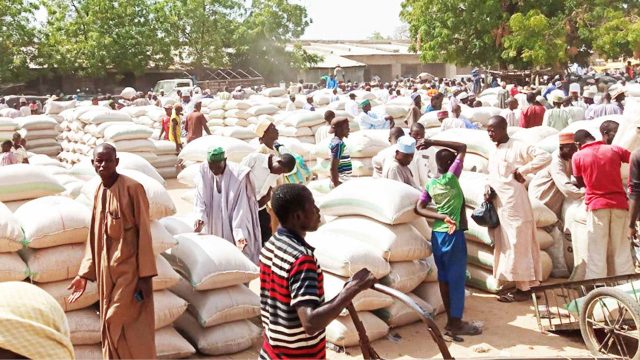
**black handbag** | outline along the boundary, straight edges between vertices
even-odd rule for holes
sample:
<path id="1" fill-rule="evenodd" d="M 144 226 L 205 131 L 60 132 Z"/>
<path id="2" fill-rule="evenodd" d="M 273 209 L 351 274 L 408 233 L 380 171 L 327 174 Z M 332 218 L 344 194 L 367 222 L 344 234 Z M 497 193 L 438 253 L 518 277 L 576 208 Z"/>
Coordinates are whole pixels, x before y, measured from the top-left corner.
<path id="1" fill-rule="evenodd" d="M 471 218 L 479 225 L 485 227 L 491 228 L 495 228 L 500 225 L 500 224 L 497 212 L 494 206 L 491 202 L 484 201 L 480 206 L 473 211 Z"/>

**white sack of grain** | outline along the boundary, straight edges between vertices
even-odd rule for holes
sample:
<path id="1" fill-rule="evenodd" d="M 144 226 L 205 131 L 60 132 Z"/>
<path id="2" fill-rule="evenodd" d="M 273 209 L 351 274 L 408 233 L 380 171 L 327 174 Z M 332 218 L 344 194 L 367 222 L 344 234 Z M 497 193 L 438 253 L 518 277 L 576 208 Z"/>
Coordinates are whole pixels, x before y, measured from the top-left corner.
<path id="1" fill-rule="evenodd" d="M 166 217 L 158 220 L 172 236 L 184 233 L 189 233 L 193 231 L 194 227 L 195 219 L 191 216 L 182 216 L 174 215 L 172 216 Z"/>
<path id="2" fill-rule="evenodd" d="M 14 214 L 23 229 L 27 246 L 38 249 L 62 245 L 79 243 L 84 244 L 88 236 L 91 220 L 91 210 L 79 203 L 69 198 L 58 196 L 49 196 L 32 200 L 19 207 Z"/>
<path id="3" fill-rule="evenodd" d="M 85 244 L 69 244 L 42 249 L 24 249 L 19 252 L 29 268 L 29 273 L 28 277 L 32 281 L 40 283 L 47 283 L 70 279 L 74 278 L 78 273 L 83 258 L 85 253 Z"/>
<path id="4" fill-rule="evenodd" d="M 357 215 L 366 216 L 387 224 L 398 224 L 410 222 L 418 218 L 414 211 L 415 205 L 420 196 L 420 191 L 406 184 L 387 179 L 358 178 L 344 183 L 329 193 L 321 206 L 321 210 L 324 215 L 335 216 Z M 373 198 L 371 194 L 377 194 Z"/>
<path id="5" fill-rule="evenodd" d="M 67 312 L 82 309 L 94 304 L 99 300 L 98 288 L 97 287 L 96 282 L 88 282 L 84 293 L 77 301 L 72 304 L 70 304 L 67 300 L 70 294 L 69 290 L 67 289 L 70 284 L 71 280 L 62 280 L 62 281 L 40 284 L 38 286 L 54 297 L 66 313 Z"/>
<path id="6" fill-rule="evenodd" d="M 380 310 L 374 311 L 374 314 L 388 324 L 391 329 L 421 321 L 421 316 L 414 310 L 399 300 L 395 300 L 393 304 Z M 426 314 L 433 314 L 434 309 L 431 305 L 414 294 L 407 294 Z"/>
<path id="7" fill-rule="evenodd" d="M 138 182 L 143 186 L 146 193 L 149 204 L 149 210 L 150 220 L 155 220 L 175 214 L 176 209 L 174 204 L 166 189 L 159 182 L 140 172 L 126 169 L 128 170 L 121 170 L 120 174 L 127 176 Z M 87 199 L 91 208 L 93 205 L 94 197 L 97 189 L 101 181 L 99 177 L 95 176 L 84 185 L 82 192 Z"/>
<path id="8" fill-rule="evenodd" d="M 344 317 L 339 317 L 331 322 L 326 329 L 326 338 L 329 343 L 344 347 L 355 346 L 359 344 L 359 337 L 353 321 L 349 315 Z M 368 338 L 372 342 L 381 338 L 387 335 L 389 331 L 389 326 L 383 321 L 374 315 L 373 313 L 364 311 L 365 312 L 358 312 L 358 316 L 363 325 L 366 330 Z"/>
<path id="9" fill-rule="evenodd" d="M 17 251 L 23 247 L 24 235 L 19 222 L 11 211 L 4 203 L 0 202 L 0 253 Z"/>
<path id="10" fill-rule="evenodd" d="M 150 225 L 150 229 L 152 240 L 152 244 L 154 255 L 158 255 L 176 246 L 178 242 L 166 229 L 159 221 L 151 221 Z"/>
<path id="11" fill-rule="evenodd" d="M 343 216 L 335 219 L 322 226 L 320 230 L 324 235 L 332 232 L 345 235 L 352 239 L 376 248 L 382 251 L 386 260 L 392 262 L 413 260 L 426 257 L 431 254 L 430 247 L 426 241 L 424 236 L 413 226 L 409 223 L 396 225 L 391 226 L 366 217 L 358 216 Z"/>
<path id="12" fill-rule="evenodd" d="M 169 325 L 177 319 L 186 311 L 188 304 L 186 301 L 174 294 L 168 290 L 161 290 L 159 291 L 154 291 L 153 294 L 155 318 L 155 330 L 159 329 Z"/>
<path id="13" fill-rule="evenodd" d="M 380 280 L 381 283 L 404 293 L 410 292 L 423 282 L 430 270 L 429 266 L 424 260 L 415 260 L 411 261 L 394 262 L 390 263 L 390 273 Z"/>
<path id="14" fill-rule="evenodd" d="M 189 311 L 198 321 L 202 327 L 209 327 L 231 322 L 258 317 L 260 314 L 260 298 L 247 287 L 243 285 L 236 285 L 219 289 L 200 291 L 194 289 L 187 281 L 183 279 L 174 287 L 170 290 L 189 303 Z"/>
<path id="15" fill-rule="evenodd" d="M 65 188 L 52 176 L 44 169 L 26 164 L 13 164 L 15 165 L 4 166 L 0 172 L 0 201 L 5 202 L 12 201 L 33 199 L 44 196 L 57 194 L 65 191 Z"/>
<path id="16" fill-rule="evenodd" d="M 357 311 L 371 311 L 383 308 L 389 306 L 393 303 L 393 299 L 388 295 L 382 293 L 371 289 L 367 289 L 354 297 L 352 303 Z M 324 272 L 324 288 L 326 302 L 337 296 L 343 289 L 346 283 L 350 279 Z M 341 316 L 346 316 L 349 312 L 345 309 L 341 312 Z"/>
<path id="17" fill-rule="evenodd" d="M 359 270 L 366 268 L 377 278 L 381 278 L 388 274 L 390 270 L 389 263 L 381 256 L 381 252 L 368 246 L 356 241 L 351 241 L 348 236 L 331 233 L 330 236 L 319 232 L 309 233 L 306 240 L 315 248 L 314 254 L 323 270 L 340 276 L 349 277 L 353 276 Z M 340 248 L 340 252 L 335 250 Z"/>
<path id="18" fill-rule="evenodd" d="M 153 291 L 165 290 L 174 286 L 179 282 L 181 278 L 179 274 L 174 270 L 166 259 L 161 255 L 156 255 L 156 266 L 158 274 L 157 276 L 153 277 L 152 281 Z"/>
<path id="19" fill-rule="evenodd" d="M 97 125 L 106 122 L 132 122 L 132 118 L 127 114 L 123 112 L 107 109 L 109 108 L 100 109 L 90 110 L 80 115 L 78 119 L 87 124 L 95 124 Z"/>
<path id="20" fill-rule="evenodd" d="M 286 126 L 299 127 L 311 127 L 325 122 L 323 113 L 316 111 L 299 110 L 292 112 L 287 114 L 287 115 L 281 123 Z"/>
<path id="21" fill-rule="evenodd" d="M 67 110 L 72 109 L 76 107 L 76 103 L 75 99 L 70 101 L 48 101 L 45 105 L 45 113 L 48 115 L 54 115 L 59 114 L 65 110 Z"/>
<path id="22" fill-rule="evenodd" d="M 133 139 L 147 139 L 152 135 L 153 131 L 148 127 L 143 125 L 135 124 L 127 124 L 123 123 L 123 124 L 109 126 L 104 132 L 104 136 L 105 140 L 110 141 L 135 140 Z"/>
<path id="23" fill-rule="evenodd" d="M 183 148 L 178 157 L 185 161 L 206 161 L 207 152 L 211 149 L 217 147 L 222 147 L 225 151 L 228 160 L 234 162 L 240 162 L 247 155 L 255 151 L 255 148 L 242 140 L 221 136 L 212 135 L 208 136 L 204 136 L 189 143 Z"/>
<path id="24" fill-rule="evenodd" d="M 0 282 L 11 281 L 21 281 L 27 278 L 28 274 L 28 267 L 18 254 L 19 253 L 12 252 L 8 253 L 0 253 Z"/>
<path id="25" fill-rule="evenodd" d="M 156 330 L 155 335 L 156 353 L 159 359 L 177 359 L 188 358 L 194 355 L 196 352 L 195 348 L 172 327 L 174 326 L 169 326 Z"/>
<path id="26" fill-rule="evenodd" d="M 174 236 L 178 241 L 178 246 L 170 250 L 166 256 L 174 268 L 184 277 L 189 280 L 191 285 L 197 290 L 210 290 L 249 282 L 259 276 L 259 269 L 235 246 L 226 240 L 212 235 L 204 235 L 189 233 Z"/>
<path id="27" fill-rule="evenodd" d="M 187 312 L 176 321 L 174 325 L 202 354 L 217 356 L 218 355 L 233 354 L 245 350 L 260 341 L 262 333 L 262 329 L 247 320 L 242 320 L 223 324 L 209 328 L 202 328 L 195 318 L 191 314 Z"/>
<path id="28" fill-rule="evenodd" d="M 79 310 L 71 311 L 66 313 L 71 337 L 71 341 L 73 345 L 86 345 L 101 344 L 101 337 L 100 318 L 97 311 L 94 309 L 88 308 Z"/>
<path id="29" fill-rule="evenodd" d="M 444 304 L 441 296 L 438 282 L 430 282 L 428 283 L 424 283 L 418 286 L 413 292 L 417 297 L 423 300 L 433 308 L 432 314 L 435 315 L 445 312 Z"/>

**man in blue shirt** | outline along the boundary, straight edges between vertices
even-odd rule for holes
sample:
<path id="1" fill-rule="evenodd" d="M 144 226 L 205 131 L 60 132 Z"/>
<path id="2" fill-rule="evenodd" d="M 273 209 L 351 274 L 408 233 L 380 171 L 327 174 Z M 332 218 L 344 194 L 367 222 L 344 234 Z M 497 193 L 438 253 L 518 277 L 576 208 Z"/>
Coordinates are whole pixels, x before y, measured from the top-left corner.
<path id="1" fill-rule="evenodd" d="M 360 129 L 388 129 L 393 128 L 395 124 L 393 120 L 393 117 L 389 116 L 383 117 L 371 111 L 371 104 L 369 100 L 365 100 L 361 102 L 362 112 L 358 115 L 357 119 Z"/>
<path id="2" fill-rule="evenodd" d="M 338 84 L 336 79 L 334 75 L 330 75 L 330 76 L 326 83 L 326 88 L 329 89 L 333 89 L 337 88 Z"/>

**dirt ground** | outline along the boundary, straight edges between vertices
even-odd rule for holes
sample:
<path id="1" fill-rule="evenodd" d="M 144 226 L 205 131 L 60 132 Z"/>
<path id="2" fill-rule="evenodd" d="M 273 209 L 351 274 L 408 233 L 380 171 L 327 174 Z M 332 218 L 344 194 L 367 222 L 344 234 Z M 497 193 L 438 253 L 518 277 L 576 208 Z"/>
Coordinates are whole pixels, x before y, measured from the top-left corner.
<path id="1" fill-rule="evenodd" d="M 504 304 L 497 301 L 496 296 L 469 288 L 471 294 L 466 300 L 464 317 L 468 320 L 475 320 L 484 322 L 484 331 L 482 335 L 465 338 L 463 343 L 449 343 L 449 350 L 454 358 L 537 357 L 541 358 L 556 357 L 590 357 L 578 332 L 572 335 L 543 334 L 539 330 L 531 302 Z M 399 336 L 399 340 L 382 339 L 371 343 L 379 355 L 386 359 L 435 358 L 441 357 L 440 353 L 427 331 L 425 326 L 419 323 L 391 330 L 390 334 Z M 177 207 L 180 215 L 190 213 L 193 205 L 181 199 L 180 195 L 188 188 L 174 180 L 169 180 L 167 188 Z M 328 349 L 327 357 L 331 359 L 344 359 L 361 358 L 359 347 L 346 348 L 346 353 L 337 353 Z M 258 359 L 259 345 L 249 350 L 220 358 L 227 359 Z M 446 320 L 442 314 L 435 319 L 441 330 L 444 326 Z M 250 286 L 255 292 L 259 285 L 255 280 Z"/>

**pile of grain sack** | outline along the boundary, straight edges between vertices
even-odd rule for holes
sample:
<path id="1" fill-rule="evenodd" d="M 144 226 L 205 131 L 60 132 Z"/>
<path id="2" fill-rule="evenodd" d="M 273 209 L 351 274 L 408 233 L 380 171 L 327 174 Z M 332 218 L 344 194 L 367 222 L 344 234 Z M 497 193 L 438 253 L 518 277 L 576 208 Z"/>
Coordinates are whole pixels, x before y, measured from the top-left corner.
<path id="1" fill-rule="evenodd" d="M 431 230 L 425 220 L 415 215 L 414 208 L 420 194 L 416 189 L 402 183 L 385 179 L 362 178 L 349 181 L 329 193 L 320 203 L 321 214 L 328 221 L 315 232 L 308 234 L 307 241 L 316 248 L 314 253 L 325 275 L 325 294 L 327 300 L 337 296 L 350 276 L 363 268 L 368 268 L 381 283 L 407 294 L 425 311 L 434 315 L 443 312 L 444 308 L 437 283 L 436 269 L 431 252 L 430 239 Z M 371 341 L 387 336 L 389 328 L 400 327 L 420 320 L 419 315 L 404 304 L 388 296 L 372 290 L 366 290 L 352 301 Z M 327 326 L 327 341 L 340 346 L 356 346 L 359 338 L 351 319 L 345 310 L 342 315 Z"/>
<path id="2" fill-rule="evenodd" d="M 259 298 L 242 284 L 258 277 L 258 268 L 233 246 L 223 239 L 184 233 L 192 231 L 192 222 L 175 217 L 176 209 L 164 186 L 158 181 L 136 170 L 120 169 L 121 173 L 134 179 L 143 185 L 150 204 L 150 226 L 158 275 L 153 280 L 157 354 L 161 358 L 182 358 L 194 355 L 197 351 L 211 355 L 221 355 L 241 351 L 255 344 L 261 333 L 260 327 L 254 324 L 259 312 Z M 98 311 L 98 290 L 94 282 L 88 282 L 86 291 L 77 302 L 70 304 L 65 300 L 70 294 L 67 287 L 78 272 L 85 252 L 87 236 L 90 228 L 93 197 L 100 180 L 95 176 L 84 183 L 79 196 L 73 198 L 65 195 L 65 187 L 42 165 L 17 164 L 4 167 L 0 175 L 0 281 L 30 281 L 50 294 L 59 302 L 67 315 L 76 356 L 85 359 L 102 359 L 100 345 L 101 339 Z"/>

